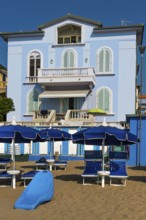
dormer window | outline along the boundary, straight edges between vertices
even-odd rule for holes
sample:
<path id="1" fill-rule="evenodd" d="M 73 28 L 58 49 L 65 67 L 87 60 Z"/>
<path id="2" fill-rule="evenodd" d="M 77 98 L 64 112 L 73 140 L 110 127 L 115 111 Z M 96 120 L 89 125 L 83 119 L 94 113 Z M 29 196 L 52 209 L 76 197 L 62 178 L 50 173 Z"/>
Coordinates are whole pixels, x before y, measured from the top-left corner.
<path id="1" fill-rule="evenodd" d="M 68 44 L 77 43 L 81 43 L 81 28 L 82 27 L 78 26 L 72 24 L 68 24 L 68 25 L 63 26 L 59 28 L 58 29 L 58 44 Z"/>

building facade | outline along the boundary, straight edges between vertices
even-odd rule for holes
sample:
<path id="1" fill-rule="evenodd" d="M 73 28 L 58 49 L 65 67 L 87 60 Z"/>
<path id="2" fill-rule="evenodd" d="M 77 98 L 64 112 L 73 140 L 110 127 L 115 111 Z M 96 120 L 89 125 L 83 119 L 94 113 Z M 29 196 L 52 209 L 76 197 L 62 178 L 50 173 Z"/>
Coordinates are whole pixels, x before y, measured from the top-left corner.
<path id="1" fill-rule="evenodd" d="M 94 116 L 86 113 L 88 109 L 97 108 L 103 109 L 106 113 L 106 119 L 107 123 L 118 123 L 126 121 L 126 114 L 134 114 L 136 107 L 136 89 L 137 59 L 137 47 L 142 44 L 144 28 L 144 24 L 126 26 L 110 27 L 103 27 L 102 23 L 85 18 L 69 14 L 40 26 L 36 31 L 24 32 L 2 33 L 0 35 L 8 44 L 8 85 L 7 96 L 13 99 L 15 107 L 15 112 L 10 112 L 7 117 L 7 121 L 11 121 L 14 114 L 17 121 L 32 122 L 45 125 L 64 126 L 84 126 L 103 122 L 103 116 Z"/>
<path id="2" fill-rule="evenodd" d="M 7 82 L 7 71 L 5 67 L 1 65 L 0 66 L 0 97 L 2 97 L 6 96 Z"/>

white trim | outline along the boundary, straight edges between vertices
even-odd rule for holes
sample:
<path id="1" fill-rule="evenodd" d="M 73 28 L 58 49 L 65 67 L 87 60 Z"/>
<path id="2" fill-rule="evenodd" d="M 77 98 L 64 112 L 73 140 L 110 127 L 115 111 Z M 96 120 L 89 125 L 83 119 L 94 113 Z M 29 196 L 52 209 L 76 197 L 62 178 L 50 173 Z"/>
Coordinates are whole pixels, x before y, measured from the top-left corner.
<path id="1" fill-rule="evenodd" d="M 43 64 L 43 54 L 40 50 L 36 49 L 32 49 L 34 50 L 29 51 L 27 55 L 27 77 L 31 76 L 30 75 L 29 70 L 29 65 L 30 57 L 32 53 L 36 52 L 40 54 L 40 68 L 42 68 Z"/>
<path id="2" fill-rule="evenodd" d="M 113 51 L 110 47 L 106 46 L 103 46 L 99 48 L 96 53 L 96 65 L 97 75 L 99 73 L 100 74 L 104 74 L 102 75 L 107 74 L 112 74 L 113 72 L 113 62 L 114 58 Z M 110 54 L 110 61 L 109 59 L 110 63 L 109 65 L 110 71 L 108 72 L 100 72 L 99 69 L 99 56 L 101 51 L 106 51 L 104 50 L 108 50 Z"/>
<path id="3" fill-rule="evenodd" d="M 107 90 L 109 94 L 109 112 L 107 112 L 107 116 L 108 114 L 112 114 L 113 110 L 113 95 L 112 91 L 109 87 L 103 86 L 101 87 L 99 87 L 96 92 L 96 108 L 100 108 L 97 106 L 97 97 L 99 92 L 104 89 L 105 90 Z"/>
<path id="4" fill-rule="evenodd" d="M 64 59 L 64 56 L 67 51 L 69 51 L 73 52 L 74 56 L 74 67 L 77 67 L 78 65 L 78 56 L 77 52 L 73 49 L 72 48 L 68 48 L 64 50 L 61 55 L 61 67 L 64 68 L 64 61 L 63 63 Z"/>

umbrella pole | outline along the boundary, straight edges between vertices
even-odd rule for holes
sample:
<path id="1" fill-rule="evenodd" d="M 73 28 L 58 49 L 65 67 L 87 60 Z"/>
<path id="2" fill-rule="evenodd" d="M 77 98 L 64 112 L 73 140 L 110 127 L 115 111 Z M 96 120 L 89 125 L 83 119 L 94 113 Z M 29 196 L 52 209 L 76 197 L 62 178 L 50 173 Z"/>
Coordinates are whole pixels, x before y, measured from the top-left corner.
<path id="1" fill-rule="evenodd" d="M 104 171 L 104 154 L 105 144 L 105 140 L 103 138 L 102 143 L 102 171 Z"/>
<path id="2" fill-rule="evenodd" d="M 13 151 L 12 149 L 13 159 L 13 170 L 15 170 L 15 142 L 13 137 L 12 142 L 12 147 Z"/>

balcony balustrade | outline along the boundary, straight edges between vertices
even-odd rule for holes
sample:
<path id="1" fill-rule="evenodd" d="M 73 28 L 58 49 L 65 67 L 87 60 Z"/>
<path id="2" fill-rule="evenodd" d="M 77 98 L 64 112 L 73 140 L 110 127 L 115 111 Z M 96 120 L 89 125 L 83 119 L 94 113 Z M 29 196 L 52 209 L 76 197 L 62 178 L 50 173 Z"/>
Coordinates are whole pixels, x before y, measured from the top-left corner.
<path id="1" fill-rule="evenodd" d="M 35 83 L 46 84 L 50 84 L 70 83 L 68 82 L 75 83 L 79 82 L 77 83 L 88 85 L 89 83 L 94 86 L 95 84 L 95 73 L 93 68 L 92 67 L 88 68 L 64 68 L 46 69 L 38 69 L 38 75 L 36 76 L 32 76 L 26 77 L 26 82 L 29 83 Z"/>

